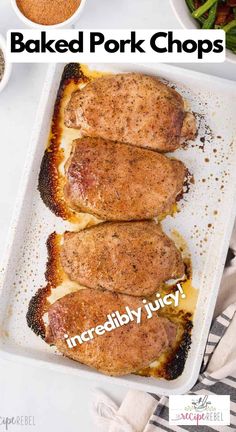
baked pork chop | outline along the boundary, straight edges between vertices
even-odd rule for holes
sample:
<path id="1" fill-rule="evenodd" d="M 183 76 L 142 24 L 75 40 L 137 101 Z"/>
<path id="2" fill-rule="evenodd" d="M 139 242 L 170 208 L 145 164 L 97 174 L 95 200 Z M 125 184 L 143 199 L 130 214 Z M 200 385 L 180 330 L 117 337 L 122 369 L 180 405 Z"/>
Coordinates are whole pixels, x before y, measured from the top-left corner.
<path id="1" fill-rule="evenodd" d="M 131 296 L 104 291 L 97 291 L 85 289 L 67 295 L 58 300 L 48 309 L 48 326 L 45 341 L 56 346 L 60 352 L 74 360 L 92 367 L 108 375 L 118 376 L 138 371 L 146 367 L 164 352 L 172 347 L 176 338 L 177 326 L 166 318 L 159 317 L 155 314 L 151 319 L 147 319 L 144 311 L 141 316 L 141 324 L 134 321 L 99 335 L 94 332 L 94 328 L 105 323 L 107 319 L 107 315 L 117 311 L 121 314 L 126 313 L 126 307 L 136 311 L 140 306 L 143 310 L 142 300 Z M 77 341 L 77 346 L 69 348 L 65 339 L 65 334 L 72 338 L 85 332 L 87 333 L 85 337 L 88 338 L 87 330 L 90 330 L 93 338 L 81 344 Z"/>
<path id="2" fill-rule="evenodd" d="M 92 214 L 104 220 L 127 220 L 148 219 L 171 212 L 178 195 L 182 192 L 186 169 L 183 163 L 152 151 L 132 146 L 116 143 L 98 138 L 83 138 L 74 141 L 72 153 L 66 164 L 66 183 L 64 189 L 64 198 L 71 209 Z"/>
<path id="3" fill-rule="evenodd" d="M 98 289 L 106 289 L 115 292 L 138 296 L 145 296 L 153 294 L 166 281 L 173 278 L 182 277 L 184 273 L 184 266 L 181 255 L 173 241 L 166 236 L 159 225 L 151 221 L 129 222 L 105 223 L 77 232 L 67 232 L 64 236 L 64 242 L 61 252 L 61 262 L 64 270 L 71 280 L 89 288 Z"/>
<path id="4" fill-rule="evenodd" d="M 65 123 L 67 127 L 80 129 L 83 136 L 98 137 L 142 147 L 146 147 L 163 152 L 172 151 L 178 148 L 182 141 L 194 138 L 196 131 L 195 119 L 192 113 L 185 112 L 183 99 L 180 94 L 154 77 L 136 73 L 130 73 L 105 76 L 88 83 L 84 88 L 73 93 L 65 111 Z"/>

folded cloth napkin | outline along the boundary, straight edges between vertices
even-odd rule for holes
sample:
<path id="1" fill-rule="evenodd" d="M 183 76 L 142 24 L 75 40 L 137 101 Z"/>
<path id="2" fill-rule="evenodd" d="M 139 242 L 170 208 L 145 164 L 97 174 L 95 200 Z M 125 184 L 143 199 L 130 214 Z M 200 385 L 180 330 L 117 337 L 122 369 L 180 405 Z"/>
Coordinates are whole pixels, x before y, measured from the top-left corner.
<path id="1" fill-rule="evenodd" d="M 209 394 L 230 395 L 231 401 L 231 422 L 230 426 L 170 426 L 169 423 L 168 397 L 135 391 L 128 392 L 120 407 L 117 406 L 111 399 L 100 392 L 96 392 L 93 402 L 93 414 L 96 425 L 96 432 L 101 429 L 101 432 L 158 432 L 163 431 L 170 432 L 175 431 L 210 432 L 214 431 L 231 432 L 236 431 L 236 224 L 231 239 L 229 254 L 230 258 L 228 265 L 225 269 L 222 280 L 221 287 L 215 310 L 215 317 L 210 331 L 200 374 L 198 380 L 195 385 L 191 390 L 190 394 Z"/>

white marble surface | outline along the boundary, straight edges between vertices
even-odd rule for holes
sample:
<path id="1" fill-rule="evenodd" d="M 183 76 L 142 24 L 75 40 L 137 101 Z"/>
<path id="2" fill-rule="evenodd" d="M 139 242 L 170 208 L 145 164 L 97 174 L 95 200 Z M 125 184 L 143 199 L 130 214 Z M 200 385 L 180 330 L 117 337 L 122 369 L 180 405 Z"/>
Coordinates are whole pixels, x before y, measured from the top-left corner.
<path id="1" fill-rule="evenodd" d="M 102 385 L 92 381 L 85 381 L 80 378 L 47 370 L 0 360 L 0 416 L 34 415 L 36 426 L 28 429 L 37 432 L 56 430 L 60 432 L 94 432 L 98 429 L 93 425 L 90 412 L 91 398 L 91 392 L 94 387 L 101 388 L 120 402 L 127 391 L 114 385 Z M 23 169 L 27 148 L 39 98 L 46 71 L 46 65 L 33 65 L 14 65 L 12 75 L 8 86 L 0 96 L 0 119 L 1 141 L 0 176 L 1 193 L 0 198 L 0 259 L 2 256 L 20 179 Z M 179 26 L 170 8 L 168 0 L 88 0 L 83 14 L 78 24 L 79 28 L 178 28 Z M 187 67 L 233 80 L 236 79 L 236 65 L 227 63 L 220 65 L 184 65 Z M 9 0 L 0 0 L 0 33 L 4 34 L 7 29 L 22 27 L 11 8 Z M 20 431 L 25 432 L 25 427 L 10 427 L 10 431 Z M 0 425 L 0 432 L 4 428 Z"/>

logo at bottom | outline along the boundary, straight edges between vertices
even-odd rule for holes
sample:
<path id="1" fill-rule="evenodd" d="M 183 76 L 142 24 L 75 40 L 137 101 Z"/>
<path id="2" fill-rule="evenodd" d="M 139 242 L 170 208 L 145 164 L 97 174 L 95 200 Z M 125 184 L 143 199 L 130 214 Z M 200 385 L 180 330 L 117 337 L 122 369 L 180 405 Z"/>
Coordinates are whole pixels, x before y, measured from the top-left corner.
<path id="1" fill-rule="evenodd" d="M 170 425 L 230 425 L 230 395 L 175 395 L 169 397 L 169 421 Z"/>

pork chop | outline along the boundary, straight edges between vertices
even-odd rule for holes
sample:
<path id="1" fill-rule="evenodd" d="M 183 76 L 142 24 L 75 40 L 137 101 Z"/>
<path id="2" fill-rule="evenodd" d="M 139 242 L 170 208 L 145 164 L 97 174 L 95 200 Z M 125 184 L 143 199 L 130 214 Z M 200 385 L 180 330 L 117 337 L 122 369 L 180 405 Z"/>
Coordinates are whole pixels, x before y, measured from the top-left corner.
<path id="1" fill-rule="evenodd" d="M 138 298 L 106 291 L 97 291 L 85 289 L 67 295 L 58 300 L 49 308 L 48 315 L 49 325 L 47 329 L 46 341 L 56 346 L 60 352 L 74 360 L 92 367 L 108 375 L 118 376 L 134 372 L 146 367 L 174 344 L 177 330 L 177 326 L 166 318 L 159 317 L 155 314 L 152 318 L 148 319 L 143 311 L 140 325 L 135 320 L 98 336 L 92 329 L 107 322 L 107 315 L 117 311 L 122 315 L 126 312 L 125 307 L 136 310 L 144 304 Z M 65 334 L 71 338 L 86 331 L 85 338 L 89 337 L 88 330 L 92 331 L 92 339 L 69 348 L 65 339 Z"/>
<path id="2" fill-rule="evenodd" d="M 99 138 L 83 138 L 74 141 L 72 153 L 66 164 L 66 183 L 64 189 L 64 197 L 71 209 L 92 214 L 104 220 L 127 220 L 148 219 L 171 212 L 178 194 L 182 192 L 186 171 L 184 164 L 179 161 L 149 150 L 104 140 Z"/>
<path id="3" fill-rule="evenodd" d="M 129 222 L 105 223 L 77 232 L 67 232 L 64 236 L 64 242 L 61 252 L 61 260 L 63 268 L 71 280 L 89 288 L 98 289 L 106 289 L 115 292 L 138 296 L 145 296 L 153 294 L 163 283 L 170 279 L 184 276 L 184 266 L 181 255 L 172 240 L 168 238 L 162 230 L 160 225 L 150 221 L 142 222 Z"/>
<path id="4" fill-rule="evenodd" d="M 172 151 L 178 148 L 183 140 L 193 138 L 196 132 L 196 126 L 194 117 L 191 112 L 186 116 L 183 99 L 179 93 L 154 77 L 137 73 L 129 73 L 105 76 L 89 83 L 84 88 L 73 93 L 65 111 L 65 123 L 67 127 L 80 129 L 83 136 L 96 137 L 101 137 L 107 140 L 117 141 L 137 146 L 149 148 L 163 152 Z M 187 123 L 189 127 L 185 127 L 185 117 Z"/>

